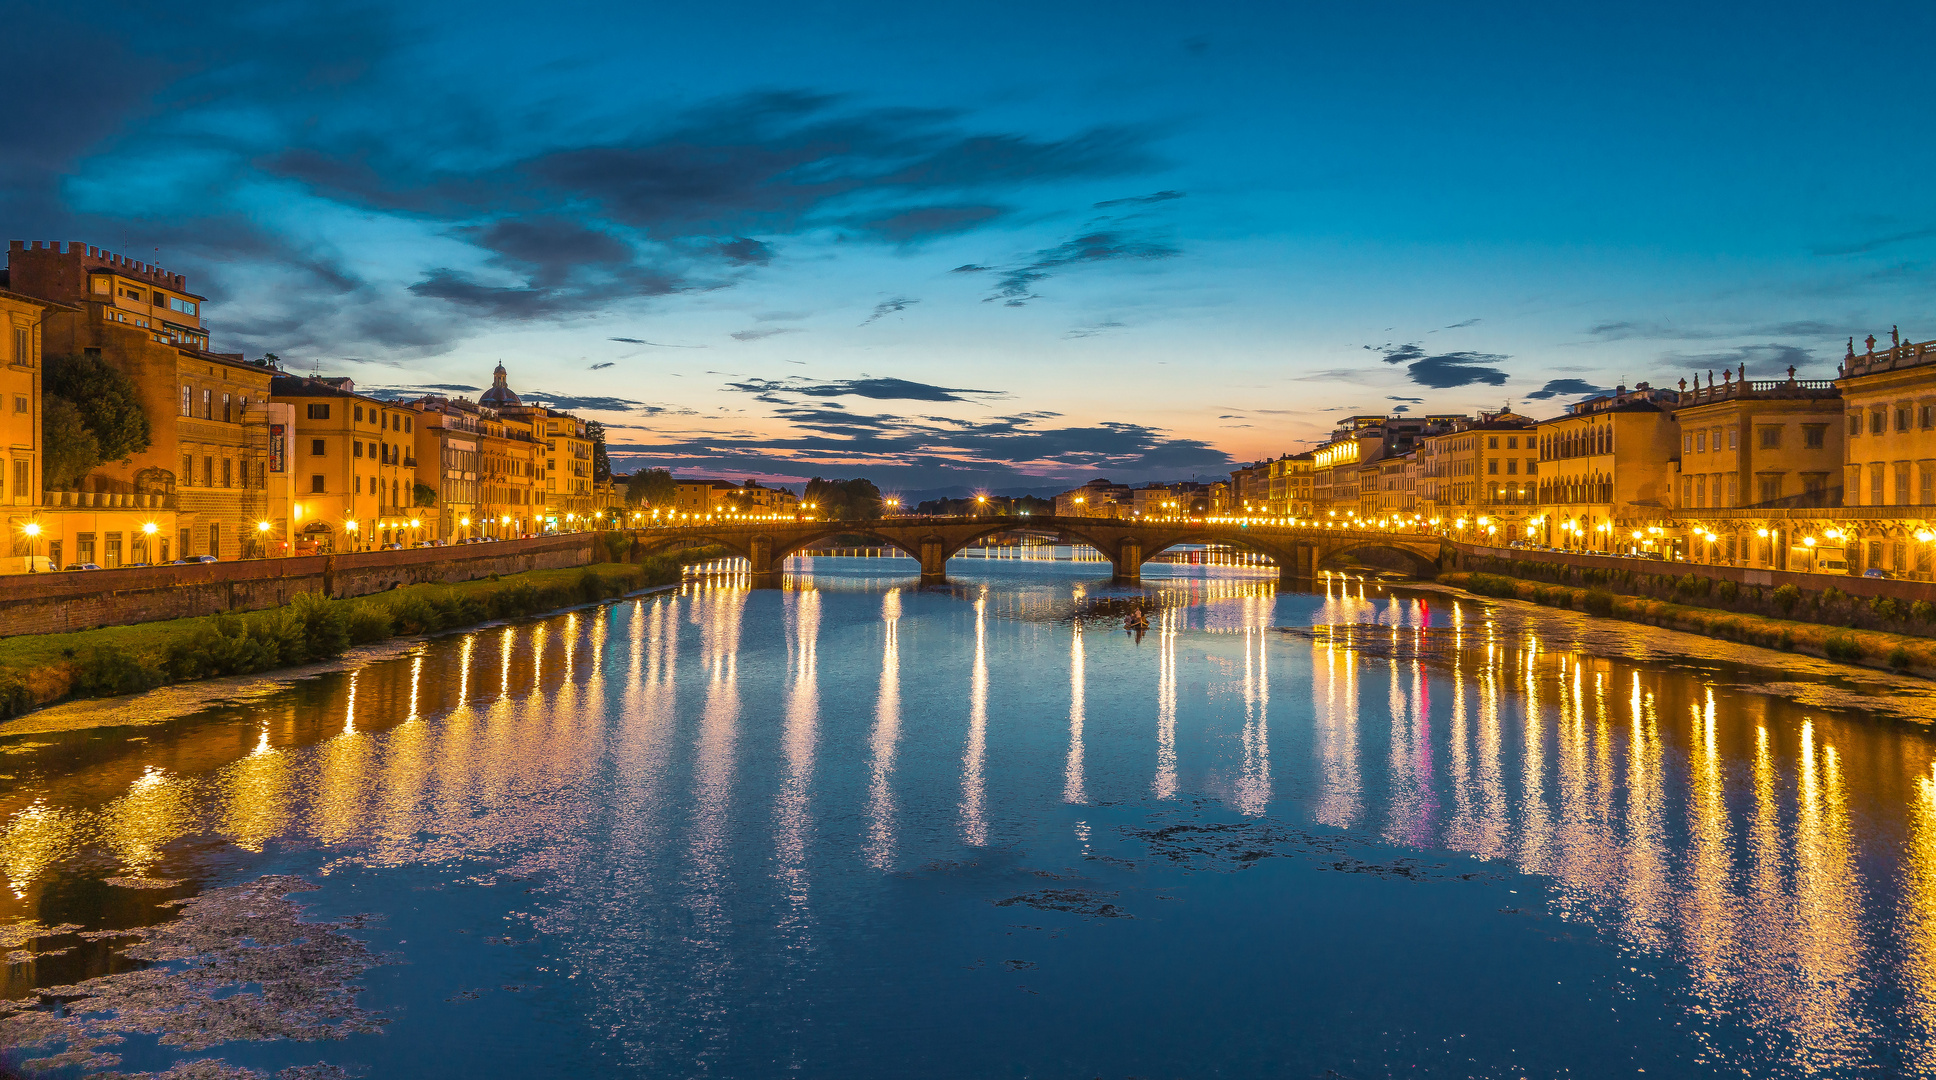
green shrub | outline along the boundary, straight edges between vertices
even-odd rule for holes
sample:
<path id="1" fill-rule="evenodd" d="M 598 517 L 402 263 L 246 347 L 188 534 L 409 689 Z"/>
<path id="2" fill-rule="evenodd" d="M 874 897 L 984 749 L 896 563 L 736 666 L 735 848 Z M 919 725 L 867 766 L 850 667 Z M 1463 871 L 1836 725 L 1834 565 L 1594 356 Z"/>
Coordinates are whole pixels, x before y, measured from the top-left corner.
<path id="1" fill-rule="evenodd" d="M 1714 591 L 1715 598 L 1724 603 L 1733 603 L 1740 597 L 1740 585 L 1732 580 L 1723 580 L 1716 587 Z"/>
<path id="2" fill-rule="evenodd" d="M 394 633 L 393 622 L 390 612 L 383 606 L 372 603 L 355 604 L 350 608 L 347 628 L 350 645 L 369 644 L 387 639 Z"/>
<path id="3" fill-rule="evenodd" d="M 1583 605 L 1585 610 L 1592 614 L 1605 617 L 1613 614 L 1614 598 L 1612 594 L 1602 589 L 1594 589 L 1588 591 L 1585 596 Z"/>
<path id="4" fill-rule="evenodd" d="M 1779 648 L 1785 651 L 1792 651 L 1794 647 L 1794 637 L 1792 631 L 1784 629 L 1780 634 L 1778 641 Z"/>
<path id="5" fill-rule="evenodd" d="M 1899 671 L 1908 668 L 1912 662 L 1911 655 L 1905 645 L 1897 644 L 1888 656 L 1888 662 L 1891 668 Z"/>
<path id="6" fill-rule="evenodd" d="M 1901 618 L 1901 608 L 1895 599 L 1886 597 L 1874 597 L 1870 602 L 1871 613 L 1878 619 L 1886 621 L 1893 621 Z"/>
<path id="7" fill-rule="evenodd" d="M 1841 633 L 1829 635 L 1824 641 L 1823 652 L 1829 659 L 1853 663 L 1861 660 L 1864 654 L 1861 645 L 1853 635 Z"/>
<path id="8" fill-rule="evenodd" d="M 21 714 L 32 708 L 35 703 L 32 694 L 24 680 L 13 671 L 0 671 L 0 719 L 8 719 Z"/>
<path id="9" fill-rule="evenodd" d="M 110 645 L 101 645 L 90 649 L 77 664 L 72 689 L 76 696 L 93 697 L 108 696 L 136 692 L 154 687 L 162 681 L 161 673 L 151 664 L 127 649 Z"/>
<path id="10" fill-rule="evenodd" d="M 1910 605 L 1910 616 L 1920 622 L 1928 622 L 1936 618 L 1936 605 L 1932 605 L 1929 601 L 1919 600 Z"/>
<path id="11" fill-rule="evenodd" d="M 1831 585 L 1826 588 L 1820 595 L 1817 602 L 1820 607 L 1827 607 L 1836 603 L 1845 598 L 1847 594 Z"/>
<path id="12" fill-rule="evenodd" d="M 351 638 L 349 605 L 334 601 L 319 593 L 303 593 L 297 595 L 286 610 L 301 627 L 301 658 L 287 658 L 288 646 L 284 646 L 285 662 L 299 662 L 324 659 L 340 655 L 349 647 Z"/>
<path id="13" fill-rule="evenodd" d="M 1784 584 L 1776 589 L 1773 594 L 1773 599 L 1777 607 L 1785 614 L 1791 613 L 1801 599 L 1801 592 L 1794 584 Z"/>
<path id="14" fill-rule="evenodd" d="M 389 605 L 386 615 L 398 632 L 408 635 L 426 634 L 441 629 L 445 625 L 442 614 L 429 597 L 418 591 L 410 591 Z"/>

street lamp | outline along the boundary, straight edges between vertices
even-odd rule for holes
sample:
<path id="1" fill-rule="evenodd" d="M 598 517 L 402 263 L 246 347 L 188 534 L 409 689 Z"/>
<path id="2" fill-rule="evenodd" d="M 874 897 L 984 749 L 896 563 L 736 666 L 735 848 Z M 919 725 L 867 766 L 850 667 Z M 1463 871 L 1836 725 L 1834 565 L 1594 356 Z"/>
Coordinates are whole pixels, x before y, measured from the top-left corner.
<path id="1" fill-rule="evenodd" d="M 34 560 L 34 545 L 41 531 L 40 524 L 30 521 L 22 526 L 23 534 L 28 538 L 29 554 L 28 560 L 30 573 L 37 572 L 37 565 Z"/>

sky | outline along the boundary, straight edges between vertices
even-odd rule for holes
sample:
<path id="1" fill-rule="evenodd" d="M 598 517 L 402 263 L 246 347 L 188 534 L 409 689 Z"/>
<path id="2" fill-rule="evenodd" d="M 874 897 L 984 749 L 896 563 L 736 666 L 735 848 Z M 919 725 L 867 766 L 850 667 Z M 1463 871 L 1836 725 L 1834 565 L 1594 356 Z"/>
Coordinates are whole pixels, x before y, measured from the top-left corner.
<path id="1" fill-rule="evenodd" d="M 861 476 L 903 493 L 1052 491 L 1100 476 L 1123 482 L 1217 477 L 1238 464 L 1310 448 L 1344 415 L 1499 409 L 1547 416 L 1600 389 L 1747 365 L 1750 377 L 1832 377 L 1851 336 L 1936 338 L 1935 84 L 1902 44 L 1932 39 L 1936 5 L 1168 4 L 603 4 L 27 3 L 9 6 L 10 96 L 0 112 L 0 216 L 10 240 L 78 240 L 188 274 L 220 351 L 277 354 L 291 370 L 353 377 L 361 390 L 474 394 L 502 361 L 515 391 L 605 423 L 615 468 L 776 481 Z"/>

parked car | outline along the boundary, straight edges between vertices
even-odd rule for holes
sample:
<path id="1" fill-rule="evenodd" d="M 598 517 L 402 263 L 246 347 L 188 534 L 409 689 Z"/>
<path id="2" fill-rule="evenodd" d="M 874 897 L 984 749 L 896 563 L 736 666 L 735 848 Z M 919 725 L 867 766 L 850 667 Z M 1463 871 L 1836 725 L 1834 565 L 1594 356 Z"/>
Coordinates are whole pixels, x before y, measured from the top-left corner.
<path id="1" fill-rule="evenodd" d="M 399 551 L 404 549 L 404 545 L 400 543 L 392 543 L 380 546 L 379 550 Z"/>
<path id="2" fill-rule="evenodd" d="M 63 569 L 70 571 L 99 570 L 101 567 L 94 563 L 88 562 L 86 563 L 70 563 Z"/>
<path id="3" fill-rule="evenodd" d="M 1866 578 L 1887 579 L 1893 577 L 1888 571 L 1878 568 L 1873 567 L 1864 571 L 1862 576 Z"/>
<path id="4" fill-rule="evenodd" d="M 181 565 L 214 563 L 219 561 L 217 557 L 205 554 L 203 555 L 188 556 L 184 558 L 173 560 L 169 565 Z"/>

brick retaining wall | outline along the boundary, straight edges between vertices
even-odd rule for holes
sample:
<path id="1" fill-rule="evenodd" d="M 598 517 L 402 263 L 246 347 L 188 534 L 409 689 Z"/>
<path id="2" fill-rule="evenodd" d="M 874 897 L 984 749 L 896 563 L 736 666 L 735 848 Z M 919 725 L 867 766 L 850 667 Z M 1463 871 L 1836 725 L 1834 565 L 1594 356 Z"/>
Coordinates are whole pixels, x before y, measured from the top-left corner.
<path id="1" fill-rule="evenodd" d="M 324 592 L 334 597 L 369 595 L 400 585 L 473 580 L 491 575 L 586 565 L 593 561 L 594 534 L 580 533 L 474 545 L 167 566 L 0 576 L 0 636 L 71 632 L 101 627 L 268 608 L 285 604 L 301 592 Z"/>
<path id="2" fill-rule="evenodd" d="M 1450 569 L 1510 574 L 1510 562 L 1532 562 L 1678 578 L 1690 574 L 1719 581 L 1728 579 L 1744 586 L 1759 586 L 1770 590 L 1789 583 L 1806 592 L 1819 593 L 1831 586 L 1846 594 L 1865 598 L 1887 597 L 1908 603 L 1924 599 L 1936 604 L 1936 582 L 1895 579 L 1879 579 L 1835 573 L 1825 574 L 1556 552 L 1491 547 L 1447 541 L 1445 547 L 1451 552 Z"/>

